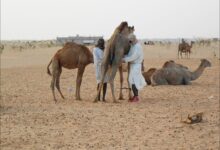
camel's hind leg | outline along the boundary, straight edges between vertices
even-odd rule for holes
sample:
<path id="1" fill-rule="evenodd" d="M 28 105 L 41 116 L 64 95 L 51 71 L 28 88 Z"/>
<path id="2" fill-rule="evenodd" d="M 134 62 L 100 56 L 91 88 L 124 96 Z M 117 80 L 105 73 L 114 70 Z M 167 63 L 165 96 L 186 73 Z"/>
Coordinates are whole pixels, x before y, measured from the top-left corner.
<path id="1" fill-rule="evenodd" d="M 56 76 L 52 75 L 51 85 L 50 86 L 52 91 L 54 102 L 55 100 L 55 104 L 57 101 L 55 95 L 55 90 L 54 92 L 55 88 L 54 89 L 55 81 L 55 77 Z"/>
<path id="2" fill-rule="evenodd" d="M 52 91 L 53 97 L 55 102 L 57 102 L 55 95 L 55 85 L 58 75 L 59 69 L 59 65 L 58 60 L 54 59 L 53 58 L 52 65 L 52 76 L 51 85 L 50 86 Z"/>
<path id="3" fill-rule="evenodd" d="M 110 82 L 111 90 L 112 94 L 113 102 L 117 103 L 117 101 L 115 97 L 114 86 L 114 80 L 117 70 L 119 67 L 119 61 L 120 63 L 119 58 L 115 59 L 117 60 L 114 60 L 112 65 L 110 78 Z"/>
<path id="4" fill-rule="evenodd" d="M 76 100 L 81 100 L 80 93 L 80 89 L 83 75 L 85 68 L 85 66 L 80 66 L 78 69 L 77 75 L 76 86 L 76 93 L 75 94 Z"/>
<path id="5" fill-rule="evenodd" d="M 63 99 L 65 99 L 60 89 L 60 76 L 62 72 L 62 68 L 60 66 L 59 69 L 57 73 L 56 83 L 56 87 L 60 94 Z"/>

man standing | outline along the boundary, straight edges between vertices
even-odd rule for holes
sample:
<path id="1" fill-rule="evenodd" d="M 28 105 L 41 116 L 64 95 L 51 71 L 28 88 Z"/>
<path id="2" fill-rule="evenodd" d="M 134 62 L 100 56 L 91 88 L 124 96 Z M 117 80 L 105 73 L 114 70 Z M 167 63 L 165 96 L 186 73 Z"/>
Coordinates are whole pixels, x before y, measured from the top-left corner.
<path id="1" fill-rule="evenodd" d="M 97 86 L 97 90 L 98 90 L 100 85 L 101 79 L 101 65 L 103 57 L 103 55 L 105 47 L 105 42 L 103 38 L 99 39 L 94 49 L 93 50 L 94 63 L 95 67 L 96 74 Z M 103 85 L 103 96 L 102 100 L 105 101 L 105 97 L 107 88 L 107 83 L 106 78 Z M 100 102 L 100 94 L 99 92 L 98 99 Z"/>
<path id="2" fill-rule="evenodd" d="M 130 52 L 129 50 L 128 56 L 125 56 L 122 61 L 125 62 L 130 62 L 129 82 L 129 83 L 132 88 L 132 89 L 134 96 L 130 101 L 131 102 L 137 102 L 139 101 L 138 92 L 140 90 L 145 86 L 147 85 L 144 78 L 142 74 L 142 64 L 144 56 L 142 48 L 140 44 L 137 40 L 135 35 L 134 34 L 130 34 L 128 38 L 131 45 Z"/>

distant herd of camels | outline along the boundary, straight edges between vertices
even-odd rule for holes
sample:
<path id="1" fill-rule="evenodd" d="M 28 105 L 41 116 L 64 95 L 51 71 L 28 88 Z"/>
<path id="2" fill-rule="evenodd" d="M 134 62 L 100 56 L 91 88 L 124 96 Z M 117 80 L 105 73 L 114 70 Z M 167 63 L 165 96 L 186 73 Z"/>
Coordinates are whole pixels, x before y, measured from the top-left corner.
<path id="1" fill-rule="evenodd" d="M 93 63 L 93 56 L 90 50 L 86 46 L 74 43 L 75 42 L 68 42 L 59 50 L 55 54 L 50 61 L 47 67 L 47 73 L 52 76 L 51 84 L 51 88 L 53 96 L 54 101 L 57 102 L 55 95 L 55 86 L 63 99 L 65 98 L 61 91 L 60 86 L 60 76 L 62 72 L 62 67 L 69 69 L 74 69 L 78 68 L 76 83 L 76 87 L 75 96 L 76 100 L 81 100 L 80 91 L 81 84 L 85 68 L 88 64 Z M 111 37 L 107 42 L 102 63 L 102 79 L 94 102 L 98 102 L 98 93 L 101 91 L 105 76 L 108 75 L 112 94 L 113 102 L 117 103 L 118 101 L 116 100 L 114 88 L 114 81 L 116 73 L 119 69 L 120 81 L 120 88 L 119 99 L 124 99 L 122 92 L 123 86 L 122 88 L 124 78 L 123 77 L 123 70 L 121 62 L 122 57 L 129 52 L 130 46 L 129 41 L 127 37 L 134 32 L 134 27 L 128 26 L 128 22 L 122 22 L 115 30 Z M 195 80 L 200 77 L 206 67 L 211 67 L 211 63 L 205 59 L 201 59 L 201 62 L 198 68 L 193 72 L 188 69 L 188 67 L 178 64 L 171 60 L 164 63 L 161 69 L 151 68 L 147 72 L 142 72 L 145 79 L 148 84 L 153 86 L 162 85 L 190 85 L 191 81 Z M 182 53 L 185 53 L 189 58 L 190 51 L 192 47 L 193 43 L 190 45 L 186 43 L 184 46 L 181 42 L 178 49 L 178 55 L 182 56 Z M 129 93 L 128 98 L 132 97 L 131 89 L 128 83 L 128 87 Z M 128 65 L 128 73 L 129 71 L 129 63 Z M 51 71 L 49 70 L 51 65 Z"/>

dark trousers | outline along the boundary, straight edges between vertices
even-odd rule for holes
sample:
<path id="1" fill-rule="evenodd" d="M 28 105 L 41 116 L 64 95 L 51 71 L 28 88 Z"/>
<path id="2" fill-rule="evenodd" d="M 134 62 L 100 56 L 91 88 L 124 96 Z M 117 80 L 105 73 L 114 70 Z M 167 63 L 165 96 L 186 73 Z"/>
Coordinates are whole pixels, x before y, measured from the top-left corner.
<path id="1" fill-rule="evenodd" d="M 135 85 L 136 84 L 132 84 L 132 89 L 134 96 L 138 96 L 138 90 Z"/>
<path id="2" fill-rule="evenodd" d="M 102 100 L 105 101 L 105 97 L 107 89 L 107 83 L 104 83 L 103 86 L 103 96 Z M 98 100 L 100 100 L 101 95 L 100 91 L 98 95 Z M 100 84 L 97 85 L 97 91 L 99 88 Z"/>

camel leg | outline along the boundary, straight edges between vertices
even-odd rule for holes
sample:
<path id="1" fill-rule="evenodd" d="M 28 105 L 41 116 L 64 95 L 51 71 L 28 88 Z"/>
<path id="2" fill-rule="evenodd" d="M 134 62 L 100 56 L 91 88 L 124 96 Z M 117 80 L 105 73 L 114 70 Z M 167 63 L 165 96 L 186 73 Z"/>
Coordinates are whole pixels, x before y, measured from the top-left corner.
<path id="1" fill-rule="evenodd" d="M 112 95 L 113 101 L 114 103 L 118 103 L 118 101 L 116 99 L 114 91 L 114 81 L 113 79 L 110 83 Z"/>
<path id="2" fill-rule="evenodd" d="M 80 93 L 80 89 L 83 75 L 85 68 L 85 66 L 80 66 L 78 69 L 77 75 L 76 86 L 76 93 L 75 94 L 76 100 L 81 100 Z"/>
<path id="3" fill-rule="evenodd" d="M 54 89 L 55 91 L 54 85 L 55 87 L 55 76 L 53 74 L 52 78 L 50 87 L 51 87 L 52 92 L 54 101 L 55 101 L 56 104 L 57 101 L 55 96 L 55 92 Z"/>
<path id="4" fill-rule="evenodd" d="M 123 98 L 124 100 L 122 91 L 123 81 L 123 75 L 122 64 L 119 68 L 120 78 L 120 89 L 119 100 L 123 100 Z"/>
<path id="5" fill-rule="evenodd" d="M 62 98 L 65 99 L 60 89 L 60 76 L 62 72 L 62 68 L 60 67 L 57 74 L 56 83 L 56 87 Z"/>
<path id="6" fill-rule="evenodd" d="M 55 103 L 57 102 L 55 95 L 55 83 L 57 79 L 59 70 L 59 65 L 58 60 L 54 59 L 52 62 L 52 78 L 50 87 L 51 87 L 52 92 Z"/>
<path id="7" fill-rule="evenodd" d="M 191 83 L 189 79 L 185 78 L 182 79 L 182 84 L 185 85 L 191 85 Z"/>
<path id="8" fill-rule="evenodd" d="M 111 87 L 112 97 L 114 102 L 117 103 L 115 96 L 114 89 L 114 80 L 118 67 L 119 69 L 119 64 L 121 63 L 118 63 L 122 61 L 121 60 L 120 58 L 115 58 L 115 60 L 113 62 L 111 70 L 110 83 Z"/>

